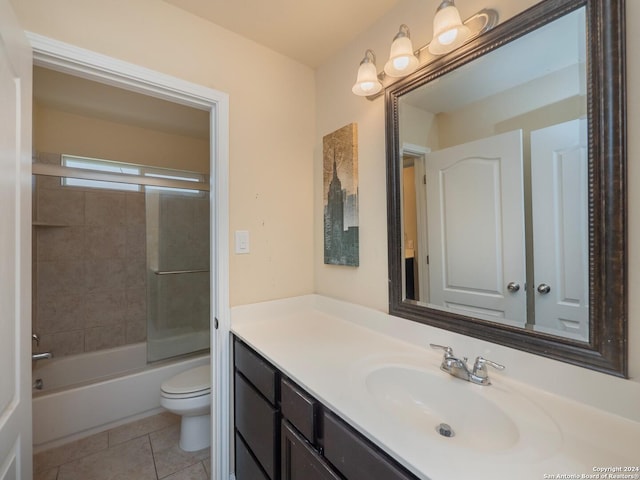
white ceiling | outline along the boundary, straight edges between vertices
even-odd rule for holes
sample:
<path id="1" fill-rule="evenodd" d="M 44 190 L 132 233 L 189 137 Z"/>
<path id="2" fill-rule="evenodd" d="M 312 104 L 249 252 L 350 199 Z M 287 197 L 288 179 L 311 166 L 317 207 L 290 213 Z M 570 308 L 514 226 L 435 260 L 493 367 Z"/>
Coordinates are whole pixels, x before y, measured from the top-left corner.
<path id="1" fill-rule="evenodd" d="M 210 21 L 222 27 L 259 43 L 309 66 L 315 68 L 321 65 L 333 54 L 342 48 L 391 9 L 400 0 L 210 0 L 164 0 L 164 1 Z"/>

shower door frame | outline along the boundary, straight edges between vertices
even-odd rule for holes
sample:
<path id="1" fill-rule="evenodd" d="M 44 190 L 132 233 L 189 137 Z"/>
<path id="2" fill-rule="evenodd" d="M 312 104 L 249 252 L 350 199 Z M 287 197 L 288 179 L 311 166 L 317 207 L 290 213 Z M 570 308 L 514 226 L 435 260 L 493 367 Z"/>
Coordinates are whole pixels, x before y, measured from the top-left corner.
<path id="1" fill-rule="evenodd" d="M 160 98 L 210 112 L 210 223 L 211 253 L 210 267 L 212 288 L 211 293 L 211 344 L 212 382 L 215 392 L 229 392 L 230 339 L 229 274 L 229 234 L 228 190 L 229 152 L 229 99 L 228 94 L 94 52 L 71 45 L 37 34 L 25 32 L 33 50 L 33 64 L 143 94 Z M 213 480 L 230 479 L 230 426 L 229 422 L 230 400 L 229 395 L 213 394 L 212 434 L 211 460 Z"/>

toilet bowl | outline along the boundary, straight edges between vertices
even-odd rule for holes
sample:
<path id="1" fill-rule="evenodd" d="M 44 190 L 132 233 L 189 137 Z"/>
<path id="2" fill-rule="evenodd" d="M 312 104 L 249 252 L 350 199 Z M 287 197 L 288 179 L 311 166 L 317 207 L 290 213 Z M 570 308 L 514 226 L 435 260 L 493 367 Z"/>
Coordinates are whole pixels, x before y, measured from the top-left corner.
<path id="1" fill-rule="evenodd" d="M 180 438 L 179 447 L 185 451 L 196 451 L 210 446 L 211 442 L 211 371 L 209 365 L 204 365 L 183 372 L 165 381 L 161 386 L 161 396 L 160 403 L 162 407 L 171 412 L 181 416 Z"/>

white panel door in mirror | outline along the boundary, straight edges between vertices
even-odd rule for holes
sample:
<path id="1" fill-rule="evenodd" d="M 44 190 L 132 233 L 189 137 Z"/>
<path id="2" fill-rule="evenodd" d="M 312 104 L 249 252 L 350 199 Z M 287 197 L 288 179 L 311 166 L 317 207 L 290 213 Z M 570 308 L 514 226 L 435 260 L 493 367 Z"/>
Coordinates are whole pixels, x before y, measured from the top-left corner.
<path id="1" fill-rule="evenodd" d="M 588 172 L 587 119 L 576 119 L 531 132 L 532 176 L 532 204 L 534 260 L 535 330 L 581 340 L 588 341 L 589 304 L 588 265 L 589 258 L 588 241 Z"/>
<path id="2" fill-rule="evenodd" d="M 524 215 L 522 130 L 516 130 L 428 153 L 425 160 L 427 200 L 427 241 L 429 252 L 429 304 L 434 307 L 511 325 L 524 326 L 526 322 Z"/>

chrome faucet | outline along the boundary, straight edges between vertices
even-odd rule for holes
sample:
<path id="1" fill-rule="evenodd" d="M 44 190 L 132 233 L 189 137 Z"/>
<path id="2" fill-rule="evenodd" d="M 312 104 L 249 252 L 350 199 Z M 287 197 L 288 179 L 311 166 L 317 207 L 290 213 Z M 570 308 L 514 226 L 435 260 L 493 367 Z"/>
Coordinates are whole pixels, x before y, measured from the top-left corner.
<path id="1" fill-rule="evenodd" d="M 454 356 L 453 351 L 451 347 L 433 344 L 430 344 L 431 348 L 443 350 L 444 354 L 440 369 L 455 377 L 480 385 L 491 385 L 487 370 L 487 365 L 502 371 L 505 366 L 479 356 L 476 359 L 472 369 L 468 368 L 467 358 L 460 359 Z"/>
<path id="2" fill-rule="evenodd" d="M 45 359 L 49 359 L 53 358 L 53 353 L 51 352 L 44 352 L 42 353 L 32 353 L 32 361 L 35 361 Z M 40 338 L 38 334 L 34 333 L 32 333 L 32 339 L 36 344 L 36 346 L 39 346 L 40 342 Z"/>

